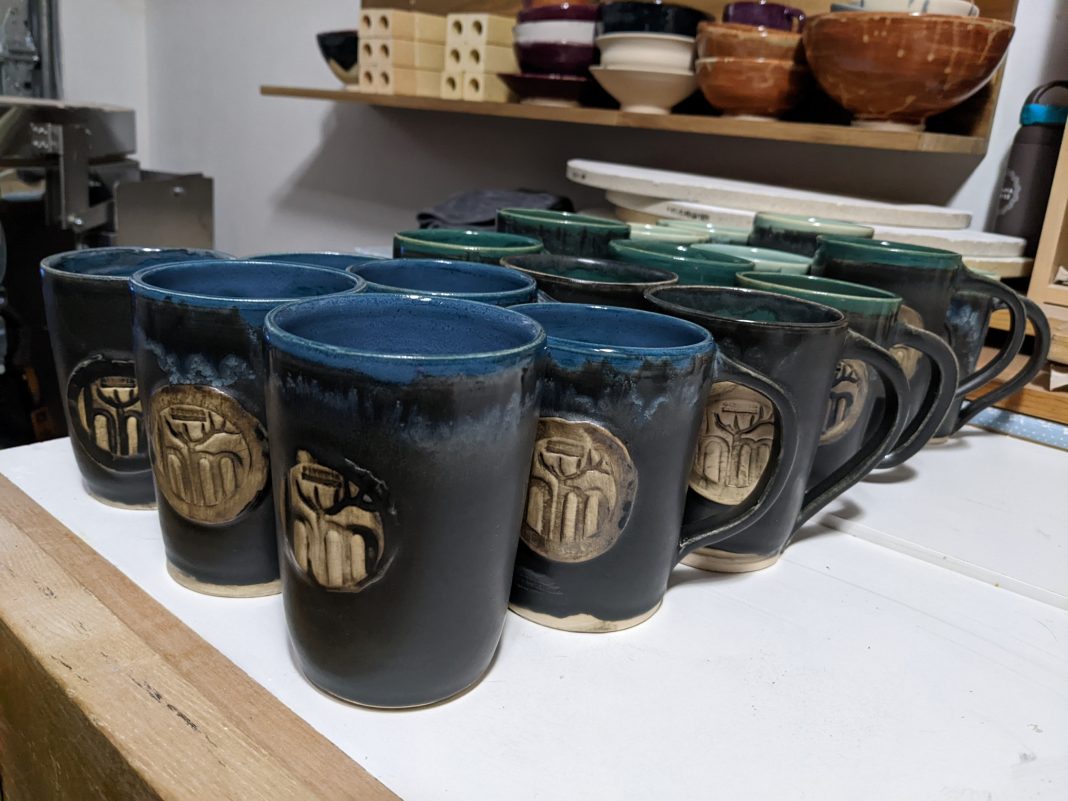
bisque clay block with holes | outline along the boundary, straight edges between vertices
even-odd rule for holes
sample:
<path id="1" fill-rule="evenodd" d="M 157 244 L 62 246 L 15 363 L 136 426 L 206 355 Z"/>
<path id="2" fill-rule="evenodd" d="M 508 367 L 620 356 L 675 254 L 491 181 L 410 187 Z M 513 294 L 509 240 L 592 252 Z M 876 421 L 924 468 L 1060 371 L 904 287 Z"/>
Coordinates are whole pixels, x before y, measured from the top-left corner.
<path id="1" fill-rule="evenodd" d="M 461 45 L 461 67 L 464 72 L 511 73 L 519 71 L 517 61 L 512 47 L 507 47 L 499 45 Z"/>
<path id="2" fill-rule="evenodd" d="M 463 98 L 463 90 L 464 74 L 459 71 L 446 71 L 440 75 L 439 89 L 441 99 L 459 100 Z"/>
<path id="3" fill-rule="evenodd" d="M 356 87 L 361 93 L 378 93 L 377 82 L 376 77 L 379 67 L 376 63 L 365 63 L 361 56 L 359 64 L 359 81 Z"/>
<path id="4" fill-rule="evenodd" d="M 376 93 L 408 96 L 431 97 L 438 97 L 440 90 L 440 72 L 435 70 L 424 70 L 386 67 L 379 70 L 375 75 L 376 87 Z"/>
<path id="5" fill-rule="evenodd" d="M 501 102 L 509 102 L 514 99 L 510 90 L 497 75 L 481 73 L 463 73 L 462 99 L 466 101 Z"/>
<path id="6" fill-rule="evenodd" d="M 464 44 L 479 46 L 490 44 L 511 47 L 513 42 L 514 17 L 495 15 L 484 13 L 456 13 L 446 16 L 446 45 L 450 47 L 455 45 Z"/>
<path id="7" fill-rule="evenodd" d="M 445 49 L 442 44 L 394 39 L 364 40 L 360 46 L 360 57 L 362 61 L 366 55 L 367 63 L 380 68 L 400 68 L 441 71 L 444 67 L 444 57 Z"/>
<path id="8" fill-rule="evenodd" d="M 380 39 L 391 38 L 436 43 L 442 43 L 445 39 L 446 22 L 445 17 L 425 13 L 393 9 L 375 9 L 371 8 L 362 10 L 360 15 L 359 30 L 361 42 L 366 39 Z"/>

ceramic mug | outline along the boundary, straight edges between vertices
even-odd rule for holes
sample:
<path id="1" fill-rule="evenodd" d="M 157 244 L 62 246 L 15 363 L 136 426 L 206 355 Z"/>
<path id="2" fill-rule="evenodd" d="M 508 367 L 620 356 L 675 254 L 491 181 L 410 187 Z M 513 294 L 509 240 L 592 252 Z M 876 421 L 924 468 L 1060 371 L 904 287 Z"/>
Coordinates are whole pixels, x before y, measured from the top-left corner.
<path id="1" fill-rule="evenodd" d="M 895 348 L 912 347 L 928 356 L 936 369 L 935 380 L 929 382 L 921 410 L 904 430 L 899 440 L 877 467 L 894 467 L 909 459 L 930 440 L 953 402 L 958 379 L 958 367 L 954 354 L 941 338 L 898 319 L 903 299 L 889 292 L 857 284 L 814 276 L 752 272 L 737 275 L 738 285 L 820 303 L 842 312 L 851 329 L 893 353 Z M 838 366 L 828 405 L 828 409 L 811 475 L 820 481 L 859 450 L 870 420 L 882 403 L 882 398 L 865 365 L 844 360 Z"/>
<path id="2" fill-rule="evenodd" d="M 262 326 L 266 313 L 276 306 L 303 297 L 362 291 L 363 279 L 335 269 L 293 264 L 234 260 L 175 263 L 140 270 L 132 276 L 134 352 L 137 382 L 143 402 L 168 572 L 179 584 L 201 593 L 232 597 L 248 597 L 277 593 L 279 585 L 278 558 L 270 484 L 264 394 L 266 368 Z"/>
<path id="3" fill-rule="evenodd" d="M 393 257 L 409 259 L 444 259 L 498 264 L 501 258 L 522 254 L 543 252 L 543 245 L 540 240 L 530 237 L 490 231 L 439 228 L 404 231 L 395 234 L 393 241 Z"/>
<path id="4" fill-rule="evenodd" d="M 693 245 L 695 250 L 699 251 L 729 255 L 750 260 L 754 263 L 756 271 L 775 273 L 784 273 L 801 275 L 808 274 L 811 258 L 786 251 L 776 250 L 748 245 L 735 245 L 715 243 Z"/>
<path id="5" fill-rule="evenodd" d="M 946 319 L 946 335 L 963 373 L 970 374 L 976 370 L 989 328 L 990 316 L 995 303 L 988 294 L 972 291 L 960 291 L 951 299 Z M 1030 356 L 1023 362 L 1017 372 L 1011 375 L 988 396 L 989 405 L 1011 396 L 1032 380 L 1047 362 L 1051 334 L 1049 324 L 1040 307 L 1028 298 L 1020 296 L 1027 318 L 1035 335 Z M 963 396 L 956 396 L 935 436 L 935 441 L 939 441 L 953 434 L 959 427 L 958 420 L 968 421 L 982 409 L 971 406 L 962 413 Z M 971 271 L 990 280 L 1000 281 L 999 274 L 987 271 Z"/>
<path id="6" fill-rule="evenodd" d="M 560 303 L 516 307 L 543 325 L 548 341 L 537 435 L 511 597 L 511 608 L 523 617 L 556 629 L 600 632 L 622 630 L 644 621 L 660 607 L 673 565 L 696 548 L 743 530 L 774 504 L 783 491 L 799 437 L 793 408 L 778 385 L 720 355 L 710 334 L 700 326 L 665 315 L 631 309 Z M 738 506 L 697 530 L 681 531 L 687 484 L 709 387 L 712 380 L 737 382 L 775 397 L 783 434 L 778 455 L 768 452 L 769 470 L 777 476 L 755 504 Z"/>
<path id="7" fill-rule="evenodd" d="M 632 222 L 628 224 L 629 230 L 629 238 L 637 243 L 652 242 L 661 242 L 685 245 L 700 243 L 709 241 L 710 234 L 697 228 L 685 228 L 647 223 Z"/>
<path id="8" fill-rule="evenodd" d="M 747 244 L 750 229 L 744 228 L 725 226 L 694 220 L 661 219 L 656 224 L 664 227 L 695 231 L 704 235 L 706 242 L 728 244 L 743 245 Z"/>
<path id="9" fill-rule="evenodd" d="M 724 6 L 722 14 L 723 22 L 765 27 L 774 29 L 799 32 L 803 30 L 806 16 L 801 9 L 760 0 L 756 2 L 733 2 Z"/>
<path id="10" fill-rule="evenodd" d="M 354 253 L 347 253 L 332 251 L 299 251 L 262 254 L 246 257 L 246 261 L 259 261 L 294 263 L 344 270 L 351 266 L 357 266 L 370 261 L 384 260 L 384 257 L 362 255 Z"/>
<path id="11" fill-rule="evenodd" d="M 795 531 L 814 514 L 872 470 L 899 439 L 904 425 L 903 400 L 908 390 L 903 371 L 891 355 L 870 340 L 850 330 L 843 313 L 823 305 L 751 289 L 679 286 L 650 291 L 647 296 L 659 310 L 698 323 L 710 331 L 724 354 L 751 369 L 775 378 L 797 409 L 800 436 L 796 458 L 788 472 L 787 489 L 759 520 L 715 547 L 702 547 L 684 560 L 685 564 L 717 572 L 747 572 L 762 569 L 776 562 Z M 777 413 L 766 394 L 728 382 L 714 388 L 707 402 L 704 421 L 691 473 L 683 528 L 748 501 L 766 479 L 768 456 L 777 439 Z M 887 394 L 883 410 L 874 423 L 875 432 L 833 473 L 816 482 L 811 475 L 839 362 L 848 359 L 875 370 Z"/>
<path id="12" fill-rule="evenodd" d="M 627 223 L 564 211 L 516 208 L 504 208 L 497 211 L 496 222 L 497 232 L 524 235 L 541 240 L 547 253 L 594 258 L 604 258 L 612 255 L 608 245 L 612 240 L 629 238 L 630 230 Z"/>
<path id="13" fill-rule="evenodd" d="M 1026 312 L 1019 295 L 1004 285 L 968 271 L 959 254 L 945 250 L 864 238 L 828 236 L 820 238 L 820 245 L 812 264 L 811 274 L 843 280 L 883 289 L 901 297 L 912 314 L 906 321 L 945 339 L 947 317 L 953 297 L 962 292 L 973 292 L 1004 303 L 1009 309 L 1011 319 L 1010 334 L 992 361 L 979 370 L 960 376 L 956 394 L 960 398 L 982 387 L 1007 368 L 1022 346 L 1025 334 Z M 929 362 L 913 349 L 903 349 L 896 353 L 910 381 L 909 415 L 915 417 L 923 402 L 931 371 Z M 951 430 L 956 432 L 969 418 L 999 399 L 988 391 L 963 407 L 951 425 Z"/>
<path id="14" fill-rule="evenodd" d="M 87 493 L 102 502 L 120 507 L 153 508 L 155 496 L 143 424 L 143 403 L 137 389 L 134 371 L 129 277 L 141 267 L 178 261 L 229 258 L 224 254 L 206 250 L 111 247 L 64 252 L 48 257 L 40 265 L 45 312 L 60 390 L 65 393 L 64 413 L 73 451 Z"/>
<path id="15" fill-rule="evenodd" d="M 754 263 L 750 260 L 724 254 L 696 250 L 692 246 L 663 242 L 640 242 L 632 240 L 618 240 L 611 243 L 611 248 L 616 258 L 625 261 L 672 271 L 679 276 L 679 283 L 691 285 L 734 286 L 734 274 L 755 269 Z"/>
<path id="16" fill-rule="evenodd" d="M 455 695 L 479 680 L 489 666 L 504 624 L 537 421 L 540 358 L 545 334 L 534 320 L 505 308 L 459 300 L 364 293 L 319 299 L 282 307 L 267 316 L 266 329 L 270 366 L 267 407 L 282 564 L 283 600 L 291 639 L 302 670 L 315 685 L 344 700 L 381 708 L 429 704 Z"/>
<path id="17" fill-rule="evenodd" d="M 825 218 L 760 212 L 755 215 L 753 226 L 748 239 L 749 245 L 794 253 L 811 258 L 817 250 L 820 236 L 835 235 L 869 238 L 874 237 L 874 229 L 868 226 Z"/>
<path id="18" fill-rule="evenodd" d="M 534 279 L 516 271 L 485 263 L 426 259 L 396 259 L 369 262 L 349 268 L 349 272 L 367 281 L 367 291 L 375 293 L 410 294 L 478 301 L 500 306 L 509 306 L 536 300 L 537 286 Z"/>
<path id="19" fill-rule="evenodd" d="M 677 274 L 666 270 L 618 261 L 539 254 L 513 257 L 501 260 L 503 266 L 525 273 L 535 280 L 545 299 L 568 303 L 599 304 L 644 309 L 649 308 L 643 294 L 646 290 L 677 283 Z"/>

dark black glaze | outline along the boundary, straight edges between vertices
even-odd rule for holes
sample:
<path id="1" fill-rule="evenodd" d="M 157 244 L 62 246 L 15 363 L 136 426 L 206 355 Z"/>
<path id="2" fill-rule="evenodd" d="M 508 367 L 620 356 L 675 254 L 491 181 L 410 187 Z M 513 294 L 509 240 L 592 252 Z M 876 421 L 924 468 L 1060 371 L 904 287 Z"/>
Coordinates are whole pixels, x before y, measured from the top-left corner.
<path id="1" fill-rule="evenodd" d="M 356 64 L 358 60 L 359 44 L 359 36 L 356 30 L 341 30 L 316 34 L 317 42 L 322 55 L 328 62 L 333 61 L 345 71 L 351 70 Z"/>
<path id="2" fill-rule="evenodd" d="M 713 19 L 704 12 L 690 7 L 659 2 L 611 2 L 600 6 L 600 20 L 597 26 L 598 35 L 615 33 L 642 32 L 695 36 L 700 22 Z"/>
<path id="3" fill-rule="evenodd" d="M 526 273 L 536 280 L 540 290 L 554 300 L 569 303 L 599 304 L 651 310 L 651 306 L 644 298 L 645 290 L 677 283 L 677 274 L 668 271 L 627 262 L 546 254 L 508 257 L 501 261 L 501 265 Z"/>

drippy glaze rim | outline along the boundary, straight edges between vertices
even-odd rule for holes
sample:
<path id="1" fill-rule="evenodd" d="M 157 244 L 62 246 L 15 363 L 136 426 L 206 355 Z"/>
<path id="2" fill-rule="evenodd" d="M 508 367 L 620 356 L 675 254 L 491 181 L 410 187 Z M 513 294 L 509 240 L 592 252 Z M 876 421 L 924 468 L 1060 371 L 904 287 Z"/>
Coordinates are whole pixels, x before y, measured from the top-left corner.
<path id="1" fill-rule="evenodd" d="M 764 328 L 809 330 L 818 329 L 830 329 L 847 326 L 846 318 L 839 310 L 819 303 L 756 289 L 694 285 L 677 285 L 660 289 L 650 290 L 644 293 L 647 300 L 662 308 L 691 315 L 695 317 L 705 316 L 724 322 Z M 666 293 L 672 293 L 682 290 L 704 294 L 726 294 L 731 296 L 756 298 L 760 296 L 770 298 L 773 303 L 791 305 L 798 304 L 808 307 L 809 312 L 816 311 L 826 316 L 828 312 L 833 315 L 833 319 L 809 322 L 801 321 L 763 321 L 728 316 L 705 310 L 683 305 L 660 296 Z"/>

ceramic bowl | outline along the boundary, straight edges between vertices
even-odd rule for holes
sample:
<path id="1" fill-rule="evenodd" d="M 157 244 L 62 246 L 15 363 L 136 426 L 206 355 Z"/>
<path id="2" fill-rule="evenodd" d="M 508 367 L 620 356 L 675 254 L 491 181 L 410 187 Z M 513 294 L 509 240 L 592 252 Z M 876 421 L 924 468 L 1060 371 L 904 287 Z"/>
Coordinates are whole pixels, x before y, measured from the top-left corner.
<path id="1" fill-rule="evenodd" d="M 803 275 L 808 273 L 811 261 L 808 257 L 802 256 L 789 252 L 745 245 L 734 245 L 717 243 L 694 244 L 693 249 L 700 252 L 716 253 L 748 259 L 754 263 L 756 271 L 772 273 L 783 273 Z"/>
<path id="2" fill-rule="evenodd" d="M 621 261 L 560 256 L 544 254 L 540 255 L 511 257 L 502 261 L 502 265 L 525 273 L 535 280 L 540 291 L 555 301 L 571 303 L 585 303 L 642 308 L 649 308 L 643 297 L 644 290 L 673 285 L 679 277 L 671 271 Z"/>
<path id="3" fill-rule="evenodd" d="M 605 67 L 627 69 L 631 68 L 677 70 L 692 70 L 695 39 L 691 37 L 666 34 L 636 32 L 607 34 L 597 37 L 595 43 L 600 52 L 600 64 Z"/>
<path id="4" fill-rule="evenodd" d="M 595 35 L 595 22 L 580 20 L 548 20 L 522 23 L 517 24 L 513 30 L 515 44 L 524 44 L 537 42 L 552 43 L 564 43 L 592 45 Z"/>
<path id="5" fill-rule="evenodd" d="M 348 268 L 347 272 L 367 281 L 367 291 L 372 292 L 440 297 L 477 301 L 499 306 L 508 306 L 535 301 L 537 292 L 536 282 L 529 277 L 496 265 L 455 260 L 427 259 L 396 259 L 374 261 Z"/>
<path id="6" fill-rule="evenodd" d="M 760 58 L 804 63 L 804 53 L 800 33 L 732 23 L 701 23 L 696 43 L 698 58 Z"/>
<path id="7" fill-rule="evenodd" d="M 629 223 L 630 239 L 637 241 L 659 241 L 680 244 L 690 244 L 708 241 L 708 235 L 703 231 L 665 226 L 657 224 L 637 223 Z"/>
<path id="8" fill-rule="evenodd" d="M 804 256 L 811 257 L 818 247 L 818 237 L 831 235 L 872 238 L 874 234 L 874 228 L 859 224 L 819 217 L 762 212 L 758 212 L 755 216 L 747 244 L 754 246 L 793 253 Z"/>
<path id="9" fill-rule="evenodd" d="M 744 245 L 746 244 L 750 233 L 750 229 L 716 225 L 696 220 L 660 219 L 656 225 L 690 231 L 703 232 L 709 242 Z"/>
<path id="10" fill-rule="evenodd" d="M 506 208 L 498 210 L 496 218 L 497 231 L 528 236 L 541 240 L 547 253 L 598 258 L 611 255 L 609 245 L 612 240 L 630 237 L 630 231 L 626 223 L 570 212 L 552 210 L 519 208 Z"/>
<path id="11" fill-rule="evenodd" d="M 721 254 L 695 250 L 692 246 L 663 242 L 642 242 L 630 240 L 617 240 L 610 245 L 616 258 L 629 262 L 671 271 L 678 275 L 680 284 L 697 285 L 734 286 L 736 273 L 754 270 L 755 266 L 751 260 Z"/>
<path id="12" fill-rule="evenodd" d="M 552 20 L 574 20 L 596 22 L 598 15 L 598 4 L 577 4 L 568 2 L 560 4 L 544 5 L 527 8 L 519 12 L 516 18 L 518 23 L 534 22 Z"/>
<path id="13" fill-rule="evenodd" d="M 694 73 L 687 71 L 624 69 L 593 66 L 589 71 L 604 89 L 620 103 L 623 112 L 658 114 L 668 114 L 672 108 L 692 94 L 696 86 Z"/>
<path id="14" fill-rule="evenodd" d="M 832 3 L 831 11 L 870 12 L 880 12 L 961 16 L 979 16 L 979 8 L 969 0 L 854 0 L 850 3 Z"/>
<path id="15" fill-rule="evenodd" d="M 708 19 L 708 15 L 703 11 L 685 6 L 656 2 L 612 2 L 600 6 L 598 35 L 629 32 L 644 32 L 670 34 L 694 37 L 700 22 Z"/>
<path id="16" fill-rule="evenodd" d="M 918 131 L 929 117 L 960 104 L 986 84 L 1000 64 L 1015 30 L 1013 24 L 991 18 L 874 13 L 831 13 L 812 18 L 803 35 L 806 58 L 818 83 L 829 96 L 855 115 L 854 125 Z"/>
<path id="17" fill-rule="evenodd" d="M 524 74 L 503 74 L 499 76 L 508 87 L 519 96 L 521 103 L 559 107 L 579 107 L 593 82 L 587 76 L 526 73 Z"/>
<path id="18" fill-rule="evenodd" d="M 523 74 L 586 75 L 591 64 L 596 61 L 597 51 L 593 44 L 571 44 L 563 42 L 533 42 L 524 44 L 516 43 L 514 47 L 516 57 Z"/>
<path id="19" fill-rule="evenodd" d="M 543 246 L 540 240 L 529 237 L 489 231 L 439 228 L 404 231 L 395 234 L 393 240 L 393 258 L 419 258 L 459 260 L 498 264 L 501 258 L 508 256 L 543 252 Z"/>
<path id="20" fill-rule="evenodd" d="M 763 0 L 752 2 L 736 2 L 727 4 L 723 9 L 722 18 L 724 22 L 769 28 L 788 31 L 802 31 L 806 20 L 806 15 L 801 9 Z"/>
<path id="21" fill-rule="evenodd" d="M 347 84 L 358 84 L 358 68 L 359 36 L 357 30 L 339 30 L 317 34 L 317 40 L 320 51 L 328 66 L 338 79 Z"/>
<path id="22" fill-rule="evenodd" d="M 701 58 L 696 61 L 697 82 L 707 101 L 716 109 L 727 115 L 742 115 L 764 118 L 777 117 L 792 109 L 802 99 L 809 84 L 808 69 L 790 61 L 740 58 Z"/>

